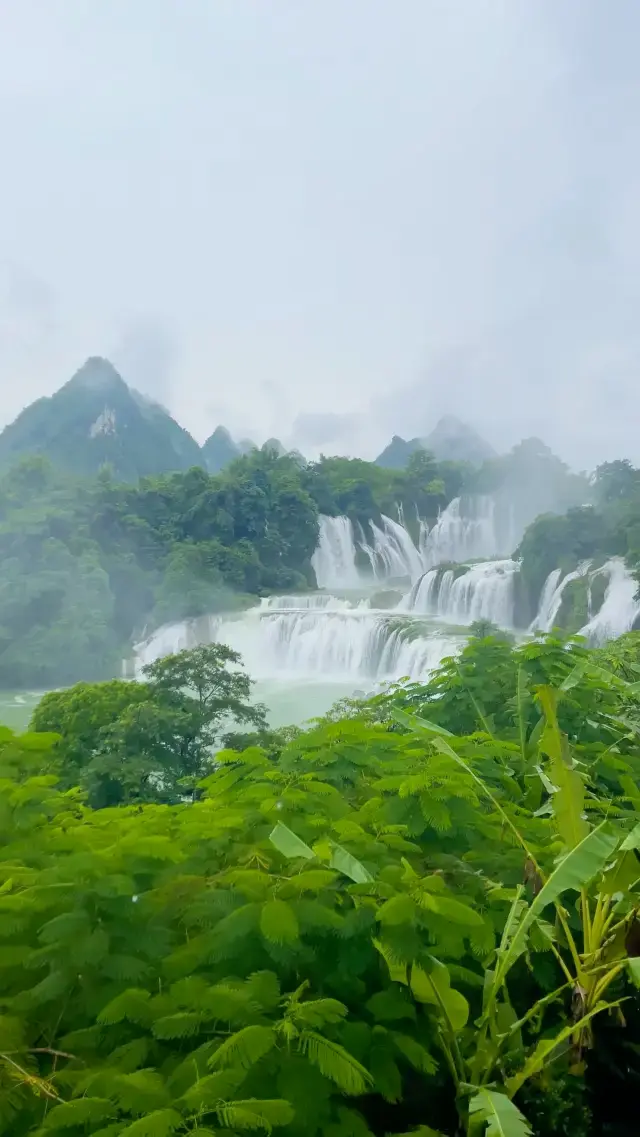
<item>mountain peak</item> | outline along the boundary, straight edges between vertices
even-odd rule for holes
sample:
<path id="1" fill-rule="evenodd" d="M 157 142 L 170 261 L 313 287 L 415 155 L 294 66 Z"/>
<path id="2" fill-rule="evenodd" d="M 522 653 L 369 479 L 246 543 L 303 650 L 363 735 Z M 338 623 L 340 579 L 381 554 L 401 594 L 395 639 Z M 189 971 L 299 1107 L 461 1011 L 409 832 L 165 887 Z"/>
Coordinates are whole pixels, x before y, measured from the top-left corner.
<path id="1" fill-rule="evenodd" d="M 107 392 L 111 390 L 129 390 L 128 386 L 117 370 L 108 359 L 98 356 L 93 356 L 88 358 L 82 366 L 65 385 L 67 389 L 71 387 L 80 387 L 92 391 Z"/>
<path id="2" fill-rule="evenodd" d="M 0 467 L 6 468 L 26 455 L 43 454 L 57 467 L 82 476 L 95 474 L 104 464 L 111 467 L 115 477 L 135 482 L 139 477 L 186 469 L 203 463 L 199 445 L 164 409 L 142 398 L 130 388 L 109 360 L 96 356 L 89 358 L 67 383 L 50 397 L 40 399 L 27 407 L 0 435 Z"/>

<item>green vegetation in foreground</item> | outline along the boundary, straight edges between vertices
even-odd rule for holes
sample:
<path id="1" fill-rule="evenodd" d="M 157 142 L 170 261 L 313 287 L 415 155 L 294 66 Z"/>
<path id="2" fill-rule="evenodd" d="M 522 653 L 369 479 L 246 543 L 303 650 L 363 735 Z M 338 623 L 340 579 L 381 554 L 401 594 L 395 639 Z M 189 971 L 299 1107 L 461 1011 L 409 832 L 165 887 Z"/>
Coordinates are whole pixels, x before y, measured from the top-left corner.
<path id="1" fill-rule="evenodd" d="M 372 701 L 350 701 L 306 730 L 268 731 L 247 703 L 250 682 L 218 647 L 182 653 L 150 668 L 146 684 L 87 684 L 45 698 L 35 712 L 34 726 L 59 731 L 0 736 L 0 1133 L 16 1137 L 163 1137 L 170 1134 L 223 1137 L 251 1132 L 292 1137 L 382 1137 L 389 1134 L 455 1137 L 629 1137 L 640 1085 L 640 898 L 640 683 L 640 637 L 631 634 L 604 651 L 550 638 L 516 647 L 497 637 L 472 638 L 458 661 L 448 660 L 427 685 L 398 685 Z M 93 809 L 85 796 L 104 769 L 122 804 Z M 228 719 L 243 716 L 249 733 L 209 759 Z"/>

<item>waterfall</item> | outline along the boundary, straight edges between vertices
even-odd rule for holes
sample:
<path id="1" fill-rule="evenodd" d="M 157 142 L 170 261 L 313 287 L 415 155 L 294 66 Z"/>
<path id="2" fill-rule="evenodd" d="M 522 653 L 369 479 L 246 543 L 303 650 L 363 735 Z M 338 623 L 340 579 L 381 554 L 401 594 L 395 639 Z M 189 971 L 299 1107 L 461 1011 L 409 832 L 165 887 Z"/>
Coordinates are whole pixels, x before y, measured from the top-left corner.
<path id="1" fill-rule="evenodd" d="M 390 680 L 408 676 L 414 679 L 425 679 L 443 657 L 458 652 L 462 640 L 440 632 L 406 616 L 399 619 L 397 614 L 373 609 L 365 602 L 350 604 L 331 597 L 322 597 L 330 602 L 321 606 L 293 606 L 302 597 L 269 597 L 269 602 L 232 617 L 214 617 L 160 628 L 146 643 L 136 647 L 136 670 L 159 656 L 191 646 L 198 642 L 223 642 L 240 653 L 249 675 L 259 680 L 277 679 L 290 683 L 313 680 L 328 680 L 349 683 Z"/>
<path id="2" fill-rule="evenodd" d="M 585 561 L 579 565 L 577 569 L 569 573 L 561 579 L 561 569 L 553 569 L 548 576 L 543 587 L 537 613 L 529 628 L 530 632 L 548 633 L 552 631 L 561 606 L 564 590 L 572 581 L 585 576 L 589 570 L 591 562 Z"/>
<path id="3" fill-rule="evenodd" d="M 415 579 L 423 572 L 425 567 L 421 553 L 404 524 L 400 521 L 396 521 L 385 515 L 381 515 L 380 524 L 369 522 L 371 538 L 368 542 L 358 525 L 359 534 L 356 539 L 353 525 L 348 517 L 319 516 L 319 544 L 312 557 L 318 588 L 339 591 L 359 590 L 374 582 L 382 583 L 403 578 Z M 359 568 L 357 563 L 358 551 L 369 560 L 369 574 Z"/>
<path id="4" fill-rule="evenodd" d="M 379 527 L 371 521 L 372 544 L 363 544 L 363 549 L 369 558 L 374 576 L 377 580 L 387 580 L 408 577 L 412 580 L 419 576 L 424 570 L 424 564 L 420 553 L 404 525 L 394 521 L 383 514 L 381 520 L 383 526 Z"/>
<path id="5" fill-rule="evenodd" d="M 603 602 L 599 610 L 581 630 L 580 634 L 586 637 L 592 644 L 597 645 L 617 637 L 631 630 L 636 619 L 640 613 L 640 602 L 636 598 L 638 583 L 632 575 L 622 558 L 614 557 L 601 568 L 595 571 L 593 576 L 606 573 L 608 580 Z"/>
<path id="6" fill-rule="evenodd" d="M 425 568 L 447 563 L 461 563 L 499 557 L 510 553 L 517 543 L 512 518 L 508 519 L 507 532 L 503 535 L 498 527 L 495 501 L 486 495 L 464 501 L 455 497 L 441 514 L 431 531 L 427 533 L 423 531 L 421 538 L 421 550 Z"/>
<path id="7" fill-rule="evenodd" d="M 308 594 L 293 595 L 271 596 L 263 598 L 260 603 L 261 610 L 266 611 L 287 609 L 300 610 L 343 610 L 353 606 L 349 600 L 341 599 L 327 593 L 306 593 Z M 366 605 L 366 600 L 361 602 Z"/>
<path id="8" fill-rule="evenodd" d="M 356 549 L 351 521 L 346 517 L 329 517 L 322 514 L 319 519 L 319 543 L 311 559 L 317 582 L 319 588 L 327 589 L 349 590 L 362 588 L 362 579 L 356 563 Z"/>
<path id="9" fill-rule="evenodd" d="M 403 605 L 406 611 L 434 616 L 455 624 L 467 625 L 479 620 L 485 620 L 502 627 L 512 627 L 514 619 L 514 585 L 519 566 L 516 561 L 508 560 L 482 562 L 470 566 L 457 574 L 451 568 L 444 571 L 433 569 L 424 574 L 414 587 Z"/>

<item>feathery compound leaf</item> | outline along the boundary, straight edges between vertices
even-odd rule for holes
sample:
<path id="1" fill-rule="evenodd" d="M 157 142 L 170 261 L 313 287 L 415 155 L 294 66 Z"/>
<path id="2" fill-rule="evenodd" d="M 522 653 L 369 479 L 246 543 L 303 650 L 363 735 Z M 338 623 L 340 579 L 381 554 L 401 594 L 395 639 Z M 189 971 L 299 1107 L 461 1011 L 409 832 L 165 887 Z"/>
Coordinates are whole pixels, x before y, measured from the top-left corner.
<path id="1" fill-rule="evenodd" d="M 302 895 L 306 892 L 319 892 L 331 886 L 337 877 L 337 873 L 327 869 L 310 869 L 291 878 L 283 884 L 279 891 L 281 896 L 285 897 Z"/>
<path id="2" fill-rule="evenodd" d="M 163 1017 L 155 1021 L 152 1028 L 155 1038 L 170 1040 L 189 1037 L 194 1035 L 198 1032 L 202 1020 L 200 1015 L 196 1012 L 185 1012 L 176 1013 L 172 1015 Z"/>
<path id="3" fill-rule="evenodd" d="M 71 1101 L 62 1103 L 53 1107 L 47 1115 L 46 1120 L 46 1127 L 54 1130 L 79 1126 L 83 1126 L 90 1122 L 99 1122 L 115 1115 L 116 1111 L 111 1101 L 105 1099 L 92 1097 L 84 1097 Z"/>
<path id="4" fill-rule="evenodd" d="M 286 826 L 279 821 L 271 833 L 269 839 L 276 849 L 289 859 L 303 857 L 310 860 L 315 859 L 315 855 L 309 846 Z"/>
<path id="5" fill-rule="evenodd" d="M 221 1044 L 208 1061 L 208 1066 L 213 1069 L 237 1066 L 246 1070 L 256 1063 L 272 1049 L 275 1044 L 275 1036 L 273 1030 L 269 1027 L 257 1025 L 250 1025 L 237 1032 Z"/>
<path id="6" fill-rule="evenodd" d="M 384 925 L 393 926 L 408 923 L 412 923 L 415 918 L 416 912 L 416 905 L 409 895 L 405 894 L 400 894 L 391 898 L 384 902 L 378 911 L 378 920 Z"/>
<path id="7" fill-rule="evenodd" d="M 271 971 L 261 971 L 251 974 L 245 984 L 244 988 L 251 1002 L 256 1003 L 265 1010 L 273 1010 L 278 1007 L 280 1000 L 280 984 L 277 975 Z"/>
<path id="8" fill-rule="evenodd" d="M 478 1122 L 486 1122 L 485 1137 L 532 1137 L 532 1131 L 526 1119 L 514 1103 L 506 1095 L 493 1091 L 483 1089 L 472 1098 L 469 1104 L 469 1112 Z"/>
<path id="9" fill-rule="evenodd" d="M 341 1021 L 347 1014 L 347 1008 L 337 1000 L 330 998 L 324 998 L 295 1004 L 292 1010 L 292 1014 L 296 1021 L 315 1027 L 321 1027 L 327 1023 L 335 1024 Z"/>
<path id="10" fill-rule="evenodd" d="M 147 1023 L 151 1016 L 148 1004 L 150 993 L 144 989 L 129 988 L 110 1002 L 97 1014 L 97 1022 L 103 1025 L 111 1025 L 119 1023 L 125 1020 L 136 1023 Z"/>
<path id="11" fill-rule="evenodd" d="M 288 1101 L 281 1099 L 246 1099 L 230 1102 L 218 1109 L 218 1116 L 222 1123 L 222 1114 L 230 1110 L 234 1111 L 237 1116 L 253 1115 L 259 1122 L 259 1126 L 247 1125 L 239 1125 L 237 1120 L 233 1123 L 236 1128 L 251 1128 L 260 1127 L 270 1134 L 273 1126 L 287 1126 L 293 1121 L 295 1115 L 292 1106 Z"/>
<path id="12" fill-rule="evenodd" d="M 293 944 L 297 943 L 299 935 L 298 921 L 293 910 L 285 901 L 276 899 L 266 902 L 262 907 L 260 917 L 260 929 L 265 939 L 277 944 Z"/>
<path id="13" fill-rule="evenodd" d="M 367 1087 L 372 1084 L 373 1079 L 367 1070 L 341 1046 L 314 1032 L 306 1031 L 301 1035 L 299 1046 L 310 1062 L 317 1067 L 323 1075 L 333 1081 L 344 1093 L 357 1096 L 366 1092 Z"/>
<path id="14" fill-rule="evenodd" d="M 165 1137 L 184 1126 L 184 1120 L 179 1113 L 172 1109 L 155 1110 L 120 1131 L 120 1137 Z"/>
<path id="15" fill-rule="evenodd" d="M 227 1099 L 236 1092 L 245 1076 L 245 1071 L 229 1070 L 222 1070 L 199 1079 L 186 1091 L 181 1099 L 189 1110 L 198 1111 L 216 1106 L 221 1100 Z"/>

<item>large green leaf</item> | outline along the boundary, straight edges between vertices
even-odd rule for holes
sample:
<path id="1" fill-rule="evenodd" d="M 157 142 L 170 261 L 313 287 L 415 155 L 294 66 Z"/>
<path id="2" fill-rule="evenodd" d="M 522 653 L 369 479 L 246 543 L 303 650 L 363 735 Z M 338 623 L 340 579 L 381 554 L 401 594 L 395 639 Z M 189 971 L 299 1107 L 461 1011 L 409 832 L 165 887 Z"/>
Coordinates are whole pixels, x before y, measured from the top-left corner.
<path id="1" fill-rule="evenodd" d="M 610 1010 L 618 1006 L 620 1001 L 612 1003 L 600 1002 L 590 1011 L 576 1022 L 572 1022 L 565 1026 L 554 1037 L 541 1039 L 521 1070 L 507 1080 L 506 1086 L 512 1096 L 516 1094 L 523 1084 L 530 1078 L 540 1073 L 551 1061 L 557 1048 L 577 1034 L 596 1016 L 606 1010 Z"/>
<path id="2" fill-rule="evenodd" d="M 340 845 L 334 845 L 331 857 L 331 866 L 339 871 L 356 883 L 367 883 L 373 880 L 371 873 L 351 854 Z"/>
<path id="3" fill-rule="evenodd" d="M 592 831 L 560 861 L 529 907 L 522 912 L 516 929 L 496 969 L 496 989 L 500 986 L 514 962 L 523 951 L 529 929 L 548 905 L 555 902 L 566 890 L 579 890 L 590 882 L 604 867 L 616 848 L 618 841 L 616 834 L 604 822 Z"/>
<path id="4" fill-rule="evenodd" d="M 538 688 L 537 695 L 545 717 L 545 724 L 539 744 L 540 750 L 550 758 L 548 773 L 556 789 L 549 797 L 560 835 L 567 848 L 573 848 L 582 841 L 589 831 L 589 827 L 584 815 L 585 788 L 584 781 L 572 762 L 567 743 L 559 728 L 556 711 L 556 694 L 551 688 L 545 686 Z"/>
<path id="5" fill-rule="evenodd" d="M 455 737 L 451 732 L 436 724 L 417 715 L 410 715 L 397 708 L 393 708 L 391 715 L 392 719 L 410 730 L 428 735 L 437 735 L 447 737 Z"/>
<path id="6" fill-rule="evenodd" d="M 315 858 L 313 851 L 308 845 L 291 830 L 279 821 L 272 831 L 269 838 L 272 844 L 286 857 L 290 859 L 302 857 L 311 860 Z"/>
<path id="7" fill-rule="evenodd" d="M 504 1094 L 491 1090 L 483 1089 L 473 1096 L 469 1104 L 470 1115 L 477 1121 L 486 1123 L 485 1137 L 532 1137 L 532 1130 L 526 1119 L 515 1104 Z"/>
<path id="8" fill-rule="evenodd" d="M 223 1042 L 208 1060 L 208 1064 L 211 1069 L 219 1069 L 235 1066 L 244 1069 L 248 1069 L 257 1062 L 271 1050 L 275 1044 L 275 1035 L 272 1028 L 259 1025 L 250 1025 L 235 1033 Z"/>
<path id="9" fill-rule="evenodd" d="M 410 982 L 412 993 L 417 1001 L 435 1007 L 441 1016 L 451 1027 L 454 1033 L 460 1032 L 467 1024 L 469 1013 L 469 1005 L 465 997 L 458 991 L 451 987 L 449 971 L 445 965 L 432 957 L 430 962 L 431 966 L 428 972 L 416 965 L 412 966 Z"/>
<path id="10" fill-rule="evenodd" d="M 312 1031 L 304 1031 L 300 1039 L 300 1048 L 312 1064 L 318 1067 L 321 1073 L 332 1081 L 346 1094 L 358 1096 L 366 1092 L 373 1080 L 370 1074 L 357 1060 L 338 1044 Z"/>

